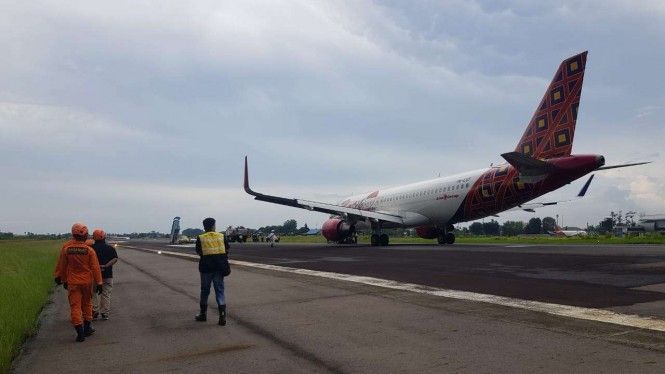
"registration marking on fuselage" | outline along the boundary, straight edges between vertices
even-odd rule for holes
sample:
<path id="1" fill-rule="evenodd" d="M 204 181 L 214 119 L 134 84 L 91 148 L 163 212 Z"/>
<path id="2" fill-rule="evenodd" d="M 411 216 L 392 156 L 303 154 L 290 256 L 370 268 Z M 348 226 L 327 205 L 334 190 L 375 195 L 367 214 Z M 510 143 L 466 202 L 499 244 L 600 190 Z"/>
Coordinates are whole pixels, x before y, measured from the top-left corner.
<path id="1" fill-rule="evenodd" d="M 494 295 L 471 292 L 440 288 L 371 277 L 321 271 L 234 260 L 228 260 L 232 265 L 318 277 L 367 285 L 389 289 L 400 290 L 441 297 L 492 304 L 543 313 L 558 316 L 600 322 L 655 331 L 665 332 L 665 320 L 658 318 L 619 313 L 603 309 L 581 307 L 512 298 Z M 197 255 L 165 251 L 159 251 L 160 254 L 191 259 L 199 259 Z M 157 253 L 158 250 L 127 246 L 123 246 L 149 252 Z"/>

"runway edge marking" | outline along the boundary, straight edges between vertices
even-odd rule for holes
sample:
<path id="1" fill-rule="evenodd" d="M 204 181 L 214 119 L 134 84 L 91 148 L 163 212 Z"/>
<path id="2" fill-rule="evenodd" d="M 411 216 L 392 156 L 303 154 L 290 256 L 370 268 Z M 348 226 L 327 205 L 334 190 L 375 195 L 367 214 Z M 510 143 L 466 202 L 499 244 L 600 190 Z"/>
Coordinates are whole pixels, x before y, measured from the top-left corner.
<path id="1" fill-rule="evenodd" d="M 665 320 L 656 318 L 619 313 L 603 309 L 581 307 L 512 298 L 494 295 L 463 291 L 440 288 L 371 277 L 288 267 L 235 260 L 228 260 L 232 265 L 311 276 L 374 286 L 389 289 L 399 290 L 441 297 L 486 303 L 532 311 L 558 316 L 607 323 L 655 331 L 665 332 Z M 198 255 L 186 254 L 176 252 L 155 250 L 131 246 L 121 246 L 123 247 L 176 257 L 198 260 Z"/>

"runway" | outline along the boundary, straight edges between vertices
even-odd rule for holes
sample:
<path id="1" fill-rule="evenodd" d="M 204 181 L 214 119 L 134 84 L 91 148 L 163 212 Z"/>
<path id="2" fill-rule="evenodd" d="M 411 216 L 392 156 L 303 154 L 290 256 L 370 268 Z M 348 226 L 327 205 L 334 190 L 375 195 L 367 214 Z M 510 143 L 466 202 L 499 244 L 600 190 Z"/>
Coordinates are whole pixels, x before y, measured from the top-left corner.
<path id="1" fill-rule="evenodd" d="M 222 328 L 212 322 L 201 324 L 193 321 L 199 289 L 197 265 L 192 258 L 157 255 L 157 250 L 193 254 L 193 247 L 168 247 L 165 242 L 134 241 L 118 247 L 120 261 L 114 269 L 114 300 L 110 320 L 96 323 L 97 333 L 82 344 L 73 342 L 65 292 L 58 286 L 42 317 L 40 330 L 16 362 L 15 373 L 82 372 L 156 372 L 175 371 L 198 372 L 330 372 L 335 373 L 378 372 L 662 372 L 665 368 L 665 332 L 556 316 L 529 310 L 413 292 L 303 274 L 235 265 L 226 282 L 229 324 Z M 627 276 L 632 263 L 639 265 L 638 275 L 660 265 L 662 247 L 638 247 L 636 252 L 624 253 L 628 248 L 611 248 L 596 254 L 597 248 L 531 248 L 546 259 L 528 259 L 528 248 L 403 246 L 385 248 L 302 245 L 282 245 L 273 249 L 258 244 L 232 245 L 233 259 L 291 267 L 336 270 L 404 279 L 420 279 L 435 285 L 461 275 L 475 274 L 479 280 L 500 273 L 498 290 L 509 289 L 510 277 L 565 284 L 571 280 L 522 276 L 517 264 L 538 264 L 545 270 L 559 253 L 565 260 L 556 261 L 559 272 L 577 273 L 591 280 L 591 272 L 603 273 L 604 283 L 573 280 L 578 284 L 623 291 L 640 302 L 611 308 L 628 308 L 662 302 L 657 291 L 633 290 L 632 284 L 610 285 L 614 273 Z M 404 271 L 414 271 L 419 263 L 432 278 L 436 269 L 442 269 L 442 278 L 429 281 L 427 276 L 409 277 Z M 382 263 L 394 270 L 376 273 Z M 512 263 L 511 271 L 496 269 Z M 543 291 L 529 293 L 545 298 Z M 586 263 L 590 269 L 586 271 L 578 263 Z M 491 259 L 479 260 L 495 252 Z M 214 309 L 209 319 L 216 319 Z"/>
<path id="2" fill-rule="evenodd" d="M 601 308 L 628 313 L 665 317 L 665 246 L 651 245 L 592 246 L 576 245 L 539 246 L 535 245 L 459 245 L 444 247 L 436 245 L 393 245 L 388 247 L 350 246 L 282 243 L 273 248 L 264 243 L 233 243 L 230 252 L 233 259 L 237 260 L 384 279 L 435 287 L 494 295 L 526 300 L 593 308 Z M 185 253 L 194 253 L 193 246 L 168 246 L 163 242 L 139 241 L 126 244 Z"/>

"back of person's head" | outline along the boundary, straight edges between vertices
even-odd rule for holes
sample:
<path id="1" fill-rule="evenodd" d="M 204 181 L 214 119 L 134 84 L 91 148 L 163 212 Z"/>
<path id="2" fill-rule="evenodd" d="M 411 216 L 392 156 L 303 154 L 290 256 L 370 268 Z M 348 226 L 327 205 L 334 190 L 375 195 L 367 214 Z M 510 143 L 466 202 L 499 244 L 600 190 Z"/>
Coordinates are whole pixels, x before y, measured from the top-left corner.
<path id="1" fill-rule="evenodd" d="M 95 242 L 104 242 L 106 237 L 104 230 L 100 229 L 95 229 L 93 232 L 93 238 Z"/>
<path id="2" fill-rule="evenodd" d="M 71 233 L 74 240 L 83 242 L 87 240 L 88 238 L 88 228 L 82 223 L 74 223 L 71 229 Z"/>
<path id="3" fill-rule="evenodd" d="M 203 220 L 203 225 L 205 232 L 214 231 L 216 222 L 214 218 L 208 217 Z"/>

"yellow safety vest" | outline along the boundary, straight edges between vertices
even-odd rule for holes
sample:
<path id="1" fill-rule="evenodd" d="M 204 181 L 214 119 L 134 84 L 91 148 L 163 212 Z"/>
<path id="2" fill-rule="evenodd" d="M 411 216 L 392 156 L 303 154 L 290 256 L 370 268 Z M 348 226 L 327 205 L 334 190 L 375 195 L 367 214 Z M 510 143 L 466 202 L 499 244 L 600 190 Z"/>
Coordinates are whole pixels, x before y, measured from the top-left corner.
<path id="1" fill-rule="evenodd" d="M 209 255 L 226 254 L 226 249 L 224 243 L 224 234 L 216 232 L 207 232 L 199 236 L 203 256 Z"/>

